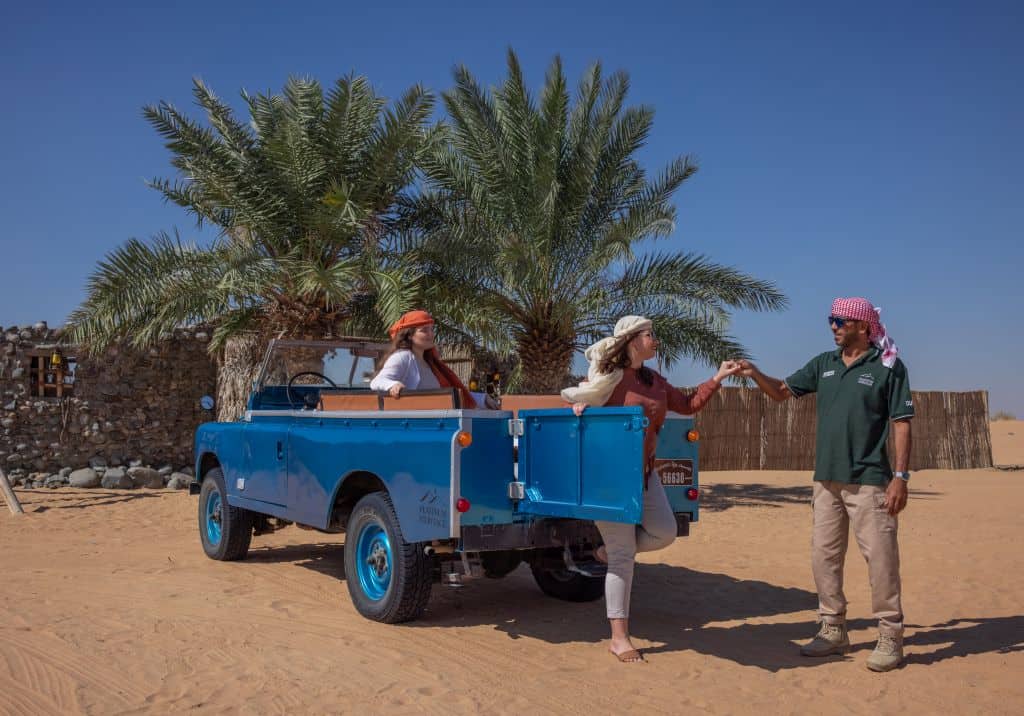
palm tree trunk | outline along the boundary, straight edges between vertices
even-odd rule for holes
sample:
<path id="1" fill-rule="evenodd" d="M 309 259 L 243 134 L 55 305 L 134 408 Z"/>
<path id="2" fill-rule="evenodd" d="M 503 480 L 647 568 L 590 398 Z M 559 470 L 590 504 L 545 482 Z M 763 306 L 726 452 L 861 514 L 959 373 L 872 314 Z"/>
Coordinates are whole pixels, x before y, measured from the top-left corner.
<path id="1" fill-rule="evenodd" d="M 572 359 L 575 352 L 575 341 L 570 337 L 560 336 L 547 331 L 542 326 L 523 333 L 517 342 L 522 374 L 521 392 L 528 394 L 554 394 L 571 383 L 570 371 Z"/>
<path id="2" fill-rule="evenodd" d="M 228 339 L 218 361 L 217 396 L 217 420 L 222 421 L 237 421 L 244 413 L 253 382 L 256 377 L 266 346 L 265 342 L 256 334 L 241 334 Z"/>

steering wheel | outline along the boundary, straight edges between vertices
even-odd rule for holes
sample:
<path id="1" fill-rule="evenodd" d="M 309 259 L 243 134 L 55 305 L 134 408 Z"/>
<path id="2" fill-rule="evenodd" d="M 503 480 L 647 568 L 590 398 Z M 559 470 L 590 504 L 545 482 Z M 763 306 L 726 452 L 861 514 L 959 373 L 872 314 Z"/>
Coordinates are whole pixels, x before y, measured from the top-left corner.
<path id="1" fill-rule="evenodd" d="M 312 371 L 304 371 L 295 374 L 289 379 L 286 390 L 286 396 L 291 407 L 295 408 L 295 402 L 293 398 L 292 387 L 297 378 L 304 376 L 315 376 L 320 378 L 327 383 L 333 388 L 337 389 L 338 387 L 330 378 L 318 372 Z M 319 401 L 319 394 L 307 393 L 303 397 L 303 405 L 305 409 L 314 409 L 317 405 Z"/>

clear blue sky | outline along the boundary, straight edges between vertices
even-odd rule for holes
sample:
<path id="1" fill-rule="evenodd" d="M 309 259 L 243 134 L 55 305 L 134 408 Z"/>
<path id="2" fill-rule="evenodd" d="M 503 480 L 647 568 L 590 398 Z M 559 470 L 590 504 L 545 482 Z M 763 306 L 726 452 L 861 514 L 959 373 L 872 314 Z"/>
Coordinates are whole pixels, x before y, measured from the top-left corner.
<path id="1" fill-rule="evenodd" d="M 183 236 L 200 238 L 186 215 L 143 185 L 144 179 L 171 175 L 167 151 L 140 114 L 141 105 L 167 99 L 198 117 L 190 95 L 191 77 L 200 76 L 222 96 L 234 101 L 240 88 L 278 91 L 290 73 L 311 76 L 327 83 L 351 71 L 367 75 L 381 92 L 393 97 L 417 80 L 438 91 L 450 86 L 452 65 L 465 62 L 485 85 L 501 80 L 508 45 L 520 54 L 532 86 L 539 86 L 551 57 L 560 53 L 573 80 L 594 59 L 632 75 L 631 101 L 656 107 L 655 130 L 641 157 L 652 171 L 680 153 L 697 157 L 702 170 L 678 192 L 678 229 L 660 248 L 696 251 L 776 282 L 792 302 L 782 315 L 738 314 L 733 329 L 768 373 L 787 374 L 832 344 L 825 320 L 833 296 L 865 295 L 884 309 L 883 318 L 900 347 L 916 390 L 990 390 L 990 407 L 1024 416 L 1024 383 L 1020 369 L 1024 304 L 1024 90 L 1024 5 L 1017 3 L 893 3 L 777 4 L 602 2 L 563 3 L 259 3 L 98 4 L 34 2 L 7 5 L 0 31 L 3 101 L 0 117 L 0 325 L 45 321 L 58 326 L 83 297 L 84 280 L 98 259 L 125 240 L 179 227 Z M 692 384 L 710 373 L 688 363 L 670 373 L 678 382 Z"/>

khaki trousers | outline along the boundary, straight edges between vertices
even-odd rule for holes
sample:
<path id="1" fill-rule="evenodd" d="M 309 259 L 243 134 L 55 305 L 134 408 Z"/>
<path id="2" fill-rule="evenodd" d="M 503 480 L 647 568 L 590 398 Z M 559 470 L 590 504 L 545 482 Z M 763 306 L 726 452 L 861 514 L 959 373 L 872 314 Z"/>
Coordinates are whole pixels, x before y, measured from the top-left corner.
<path id="1" fill-rule="evenodd" d="M 884 505 L 885 487 L 825 481 L 813 484 L 813 500 L 812 568 L 819 599 L 819 615 L 824 623 L 844 623 L 848 603 L 843 591 L 843 573 L 849 533 L 851 525 L 861 552 L 867 562 L 872 596 L 872 615 L 878 619 L 880 631 L 896 635 L 902 634 L 903 626 L 897 533 L 898 517 L 889 515 Z"/>
<path id="2" fill-rule="evenodd" d="M 603 539 L 607 554 L 608 566 L 605 583 L 607 618 L 628 618 L 635 561 L 635 555 L 639 552 L 659 550 L 668 546 L 675 540 L 677 533 L 677 524 L 659 475 L 656 471 L 651 470 L 643 497 L 641 524 L 637 525 L 613 522 L 595 521 Z"/>

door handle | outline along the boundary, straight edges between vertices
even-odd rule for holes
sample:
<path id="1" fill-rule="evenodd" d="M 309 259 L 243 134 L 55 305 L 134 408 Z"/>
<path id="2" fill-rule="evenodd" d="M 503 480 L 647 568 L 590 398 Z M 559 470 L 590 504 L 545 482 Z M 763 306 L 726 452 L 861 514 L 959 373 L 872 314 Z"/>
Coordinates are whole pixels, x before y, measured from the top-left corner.
<path id="1" fill-rule="evenodd" d="M 283 459 L 284 455 L 283 446 L 283 441 L 277 441 L 276 445 L 277 459 L 279 460 Z"/>

